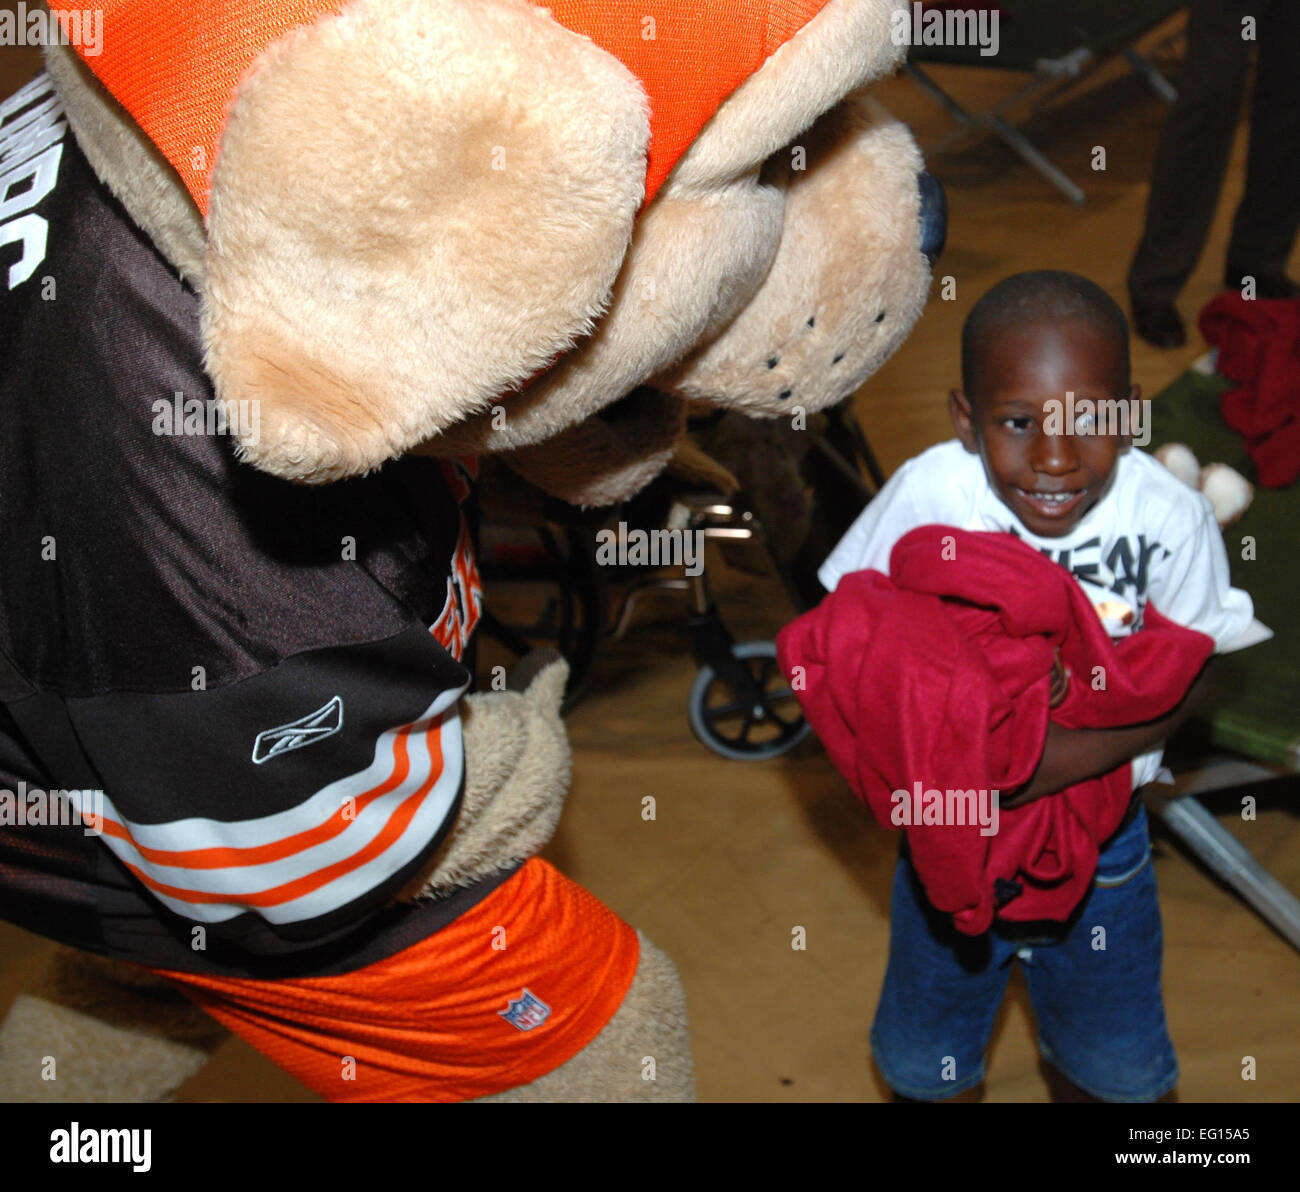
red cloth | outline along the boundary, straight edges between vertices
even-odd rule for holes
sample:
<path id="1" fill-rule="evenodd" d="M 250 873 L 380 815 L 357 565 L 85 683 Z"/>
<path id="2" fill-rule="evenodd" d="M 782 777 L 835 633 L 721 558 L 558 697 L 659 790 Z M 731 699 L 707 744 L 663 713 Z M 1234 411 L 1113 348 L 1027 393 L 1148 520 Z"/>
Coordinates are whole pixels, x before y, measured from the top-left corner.
<path id="1" fill-rule="evenodd" d="M 1072 674 L 1067 698 L 1050 716 L 1064 727 L 1103 728 L 1139 723 L 1167 713 L 1180 701 L 1215 646 L 1211 637 L 1177 626 L 1146 605 L 1144 629 L 1114 645 L 1087 598 L 1070 574 L 1012 535 L 970 532 L 932 524 L 909 532 L 893 547 L 889 577 L 870 569 L 846 575 L 821 605 L 787 625 L 777 638 L 778 660 L 833 762 L 884 826 L 893 828 L 894 791 L 995 790 L 1009 794 L 1029 780 L 1042 754 L 1048 723 L 1050 676 L 1055 648 Z M 996 912 L 1007 920 L 1065 920 L 1086 893 L 1096 869 L 1099 845 L 1119 826 L 1133 793 L 1128 763 L 1108 774 L 1000 814 L 997 834 L 982 835 L 979 823 L 907 826 L 912 858 L 932 904 L 951 915 L 958 929 L 973 936 L 989 929 L 995 913 L 995 879 L 1019 882 L 1024 891 Z M 1104 690 L 1095 690 L 1095 666 L 1104 668 Z"/>
<path id="2" fill-rule="evenodd" d="M 1246 448 L 1255 464 L 1258 483 L 1264 487 L 1286 487 L 1300 475 L 1300 300 L 1244 300 L 1237 291 L 1221 294 L 1204 307 L 1198 320 L 1201 332 L 1208 344 L 1218 347 L 1217 370 L 1238 385 L 1221 397 L 1221 414 L 1228 426 L 1244 436 Z"/>

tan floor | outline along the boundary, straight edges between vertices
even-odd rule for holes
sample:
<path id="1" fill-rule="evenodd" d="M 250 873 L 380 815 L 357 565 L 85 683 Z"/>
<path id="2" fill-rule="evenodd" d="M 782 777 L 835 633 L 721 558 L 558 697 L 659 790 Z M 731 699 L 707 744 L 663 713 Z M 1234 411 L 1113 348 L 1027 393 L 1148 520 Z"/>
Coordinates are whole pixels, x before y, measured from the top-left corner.
<path id="1" fill-rule="evenodd" d="M 587 697 L 570 718 L 576 771 L 569 807 L 548 856 L 644 931 L 676 960 L 688 992 L 701 1098 L 712 1101 L 880 1101 L 888 1095 L 868 1055 L 867 1034 L 884 968 L 888 939 L 888 893 L 897 840 L 874 826 L 813 741 L 779 762 L 750 764 L 725 761 L 697 745 L 686 722 L 686 698 L 694 673 L 682 610 L 668 599 L 643 613 L 629 637 L 605 652 Z M 858 411 L 886 470 L 950 433 L 943 398 L 957 377 L 959 326 L 971 303 L 995 280 L 1019 269 L 1053 267 L 1082 271 L 1122 298 L 1124 274 L 1141 225 L 1147 175 L 1164 109 L 1140 83 L 1112 68 L 1083 94 L 1033 120 L 1034 140 L 1089 193 L 1086 205 L 1073 208 L 1001 146 L 984 140 L 930 162 L 950 193 L 950 246 L 937 271 L 958 281 L 955 302 L 935 298 L 909 342 L 856 399 Z M 1182 1101 L 1296 1100 L 1300 1087 L 1300 955 L 1172 846 L 1158 842 L 1157 867 L 1166 932 L 1165 1000 L 1182 1070 Z M 994 1032 L 987 1089 L 989 1101 L 1046 1101 L 1024 988 L 1016 981 Z M 183 1091 L 184 1100 L 307 1100 L 313 1097 L 241 1043 L 232 1040 Z M 1294 813 L 1300 782 L 1273 785 L 1258 821 L 1247 825 L 1222 806 L 1224 821 L 1289 888 L 1300 892 L 1300 830 Z M 725 614 L 737 638 L 769 637 L 792 613 L 777 583 L 727 572 L 711 563 Z M 1244 139 L 1240 136 L 1211 243 L 1180 304 L 1189 319 L 1216 291 L 1233 205 L 1241 189 Z M 946 117 L 906 81 L 896 79 L 878 89 L 885 103 L 912 124 L 924 145 L 947 132 Z M 0 926 L 0 1013 L 47 945 L 26 934 Z M 1135 377 L 1150 394 L 1181 373 L 1201 349 L 1162 353 L 1134 341 Z M 936 76 L 964 99 L 986 101 L 1009 92 L 1016 80 L 992 71 L 939 71 Z M 15 83 L 31 72 L 9 57 L 2 77 Z M 1106 148 L 1107 170 L 1090 170 L 1094 146 Z M 640 817 L 646 794 L 658 801 L 653 823 Z M 806 928 L 806 951 L 790 948 L 795 927 Z M 1246 1056 L 1256 1059 L 1256 1080 L 1240 1077 Z"/>

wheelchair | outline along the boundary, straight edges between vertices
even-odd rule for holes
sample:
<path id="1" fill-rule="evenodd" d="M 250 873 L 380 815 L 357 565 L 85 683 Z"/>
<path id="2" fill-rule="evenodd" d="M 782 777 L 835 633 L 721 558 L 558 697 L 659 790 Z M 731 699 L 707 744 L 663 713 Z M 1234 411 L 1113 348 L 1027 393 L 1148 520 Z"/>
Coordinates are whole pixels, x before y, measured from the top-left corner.
<path id="1" fill-rule="evenodd" d="M 825 594 L 815 574 L 818 566 L 885 480 L 865 436 L 846 402 L 807 419 L 806 429 L 795 431 L 799 448 L 791 470 L 806 506 L 799 543 L 775 540 L 763 516 L 765 477 L 741 466 L 736 476 L 703 447 L 726 441 L 729 419 L 734 429 L 753 422 L 737 414 L 714 413 L 688 421 L 687 444 L 697 467 L 669 469 L 628 503 L 585 511 L 545 497 L 540 520 L 525 524 L 484 511 L 479 528 L 478 564 L 485 594 L 479 633 L 492 648 L 475 650 L 476 683 L 505 674 L 499 659 L 516 660 L 538 645 L 556 648 L 571 666 L 563 707 L 567 713 L 582 697 L 605 642 L 621 639 L 633 623 L 636 608 L 650 592 L 675 592 L 682 597 L 697 673 L 686 699 L 689 725 L 704 747 L 733 760 L 758 761 L 784 755 L 810 732 L 777 662 L 773 639 L 736 641 L 727 627 L 709 581 L 710 542 L 731 560 L 746 552 L 762 552 L 799 612 L 815 606 Z M 625 534 L 669 529 L 705 545 L 701 567 L 601 559 L 602 530 L 607 543 L 616 522 Z"/>

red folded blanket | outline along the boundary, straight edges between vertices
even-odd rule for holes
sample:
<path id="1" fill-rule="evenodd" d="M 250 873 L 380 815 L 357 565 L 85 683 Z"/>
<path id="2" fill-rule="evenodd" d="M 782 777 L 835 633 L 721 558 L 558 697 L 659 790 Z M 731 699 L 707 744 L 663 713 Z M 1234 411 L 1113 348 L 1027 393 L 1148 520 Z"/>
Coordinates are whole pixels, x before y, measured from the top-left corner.
<path id="1" fill-rule="evenodd" d="M 1168 621 L 1147 604 L 1143 630 L 1112 644 L 1087 597 L 1070 574 L 1015 537 L 929 525 L 909 532 L 893 547 L 889 576 L 870 570 L 848 574 L 819 606 L 786 626 L 777 638 L 778 660 L 836 767 L 885 827 L 905 826 L 914 863 L 930 900 L 968 934 L 981 934 L 997 917 L 1015 921 L 1066 920 L 1086 893 L 1096 870 L 1098 846 L 1117 829 L 1132 796 L 1130 765 L 980 822 L 979 808 L 994 805 L 991 792 L 1010 795 L 1031 777 L 1042 754 L 1048 723 L 1050 675 L 1056 648 L 1072 674 L 1068 696 L 1050 717 L 1066 728 L 1106 728 L 1140 723 L 1166 714 L 1181 700 L 1215 646 L 1211 638 Z M 999 883 L 1017 883 L 1021 891 L 998 907 L 1012 887 Z"/>
<path id="2" fill-rule="evenodd" d="M 1218 347 L 1217 371 L 1237 383 L 1235 388 L 1222 395 L 1220 408 L 1225 424 L 1244 436 L 1245 445 L 1255 465 L 1258 483 L 1264 487 L 1286 487 L 1300 475 L 1300 300 L 1245 300 L 1236 291 L 1219 295 L 1202 309 L 1198 326 L 1207 342 Z"/>

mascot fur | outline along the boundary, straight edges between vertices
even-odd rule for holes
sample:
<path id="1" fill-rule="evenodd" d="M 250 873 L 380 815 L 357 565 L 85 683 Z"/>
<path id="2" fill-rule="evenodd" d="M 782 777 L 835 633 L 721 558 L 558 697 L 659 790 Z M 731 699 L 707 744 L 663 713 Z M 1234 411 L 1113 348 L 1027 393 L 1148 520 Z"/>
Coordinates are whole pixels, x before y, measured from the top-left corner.
<path id="1" fill-rule="evenodd" d="M 868 87 L 900 64 L 889 0 L 719 0 L 715 3 L 491 0 L 212 0 L 184 4 L 106 3 L 102 54 L 83 57 L 67 44 L 47 48 L 47 69 L 57 96 L 3 168 L 35 159 L 66 132 L 145 238 L 192 290 L 200 308 L 204 368 L 220 401 L 257 400 L 261 425 L 234 445 L 242 463 L 284 480 L 314 486 L 363 475 L 411 453 L 447 460 L 492 455 L 539 489 L 576 505 L 605 506 L 632 495 L 670 464 L 690 406 L 709 405 L 764 419 L 820 410 L 849 396 L 893 353 L 921 315 L 937 233 L 929 183 L 911 135 L 868 96 Z M 201 981 L 163 980 L 147 968 L 64 948 L 0 1028 L 0 1100 L 163 1100 L 199 1068 L 230 1026 L 329 1098 L 362 1098 L 286 1061 L 276 1045 L 215 1003 Z M 437 900 L 534 857 L 556 828 L 571 761 L 559 714 L 564 662 L 532 658 L 507 689 L 459 699 L 465 774 L 456 822 L 398 899 Z M 479 1085 L 426 1086 L 417 1099 L 626 1101 L 694 1099 L 694 1080 L 682 988 L 670 960 L 637 932 L 627 983 L 584 1046 Z M 40 1080 L 42 1057 L 58 1056 L 58 1080 Z"/>

